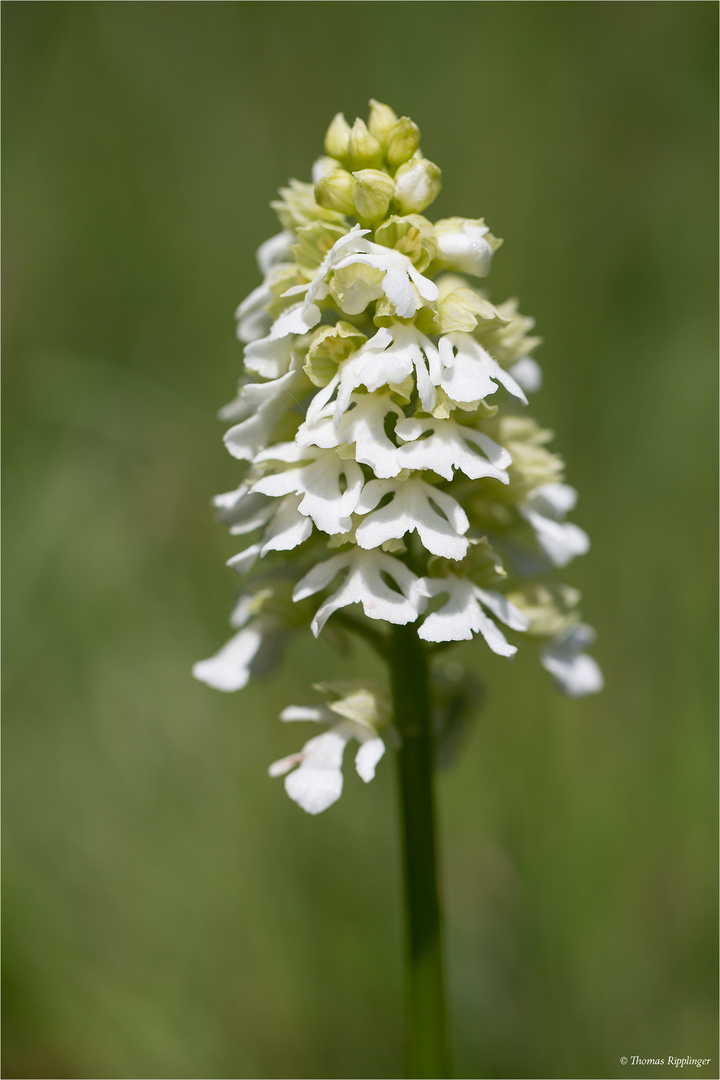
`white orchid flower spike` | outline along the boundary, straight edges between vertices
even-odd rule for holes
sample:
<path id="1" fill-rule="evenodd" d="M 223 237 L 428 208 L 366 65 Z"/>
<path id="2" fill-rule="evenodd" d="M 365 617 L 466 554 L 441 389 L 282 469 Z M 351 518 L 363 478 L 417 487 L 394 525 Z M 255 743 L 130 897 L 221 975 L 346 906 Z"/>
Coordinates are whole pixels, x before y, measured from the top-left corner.
<path id="1" fill-rule="evenodd" d="M 479 639 L 489 665 L 512 657 L 526 640 L 539 646 L 541 662 L 564 692 L 576 697 L 601 689 L 601 670 L 585 650 L 594 637 L 578 611 L 579 594 L 556 579 L 557 572 L 590 548 L 586 532 L 568 519 L 578 496 L 564 479 L 564 463 L 548 446 L 553 436 L 527 415 L 528 396 L 542 387 L 542 370 L 531 354 L 540 341 L 514 299 L 495 304 L 476 285 L 489 274 L 499 243 L 482 218 L 448 217 L 434 222 L 426 215 L 441 186 L 440 168 L 422 154 L 417 124 L 373 100 L 367 122 L 334 117 L 310 182 L 291 181 L 274 204 L 281 230 L 258 248 L 257 261 L 263 280 L 237 308 L 237 335 L 244 344 L 244 365 L 236 396 L 219 414 L 229 424 L 224 443 L 240 469 L 237 488 L 215 498 L 215 509 L 237 543 L 227 563 L 243 580 L 243 596 L 232 618 L 234 635 L 215 655 L 194 665 L 196 678 L 222 691 L 235 691 L 271 665 L 292 633 L 360 636 L 396 668 L 398 642 L 410 640 L 425 659 L 455 642 Z M 321 705 L 287 708 L 281 718 L 327 725 L 299 751 L 272 765 L 293 800 L 311 814 L 334 804 L 343 787 L 341 763 L 348 740 L 360 743 L 355 766 L 368 781 L 385 748 L 383 733 L 390 721 L 387 693 L 364 686 L 332 691 Z"/>

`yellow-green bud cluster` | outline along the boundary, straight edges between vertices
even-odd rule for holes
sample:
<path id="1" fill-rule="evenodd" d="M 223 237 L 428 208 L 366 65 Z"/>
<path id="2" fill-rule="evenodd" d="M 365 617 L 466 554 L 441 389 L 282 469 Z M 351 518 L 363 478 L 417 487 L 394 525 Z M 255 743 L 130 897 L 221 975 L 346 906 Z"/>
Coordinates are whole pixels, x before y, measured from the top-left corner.
<path id="1" fill-rule="evenodd" d="M 351 127 L 341 113 L 336 114 L 325 137 L 326 158 L 322 160 L 323 175 L 317 180 L 314 190 L 315 198 L 319 206 L 353 217 L 362 224 L 375 225 L 390 213 L 409 214 L 419 213 L 433 202 L 441 189 L 441 173 L 437 165 L 423 157 L 419 149 L 420 133 L 416 124 L 406 116 L 398 118 L 390 107 L 372 100 L 368 123 L 358 118 Z"/>

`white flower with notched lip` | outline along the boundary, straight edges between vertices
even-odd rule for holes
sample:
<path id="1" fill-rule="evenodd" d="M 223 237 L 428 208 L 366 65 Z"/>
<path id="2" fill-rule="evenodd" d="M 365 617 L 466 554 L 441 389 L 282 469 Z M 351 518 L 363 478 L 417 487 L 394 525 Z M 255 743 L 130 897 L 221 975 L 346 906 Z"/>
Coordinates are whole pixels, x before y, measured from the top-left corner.
<path id="1" fill-rule="evenodd" d="M 510 657 L 516 653 L 517 647 L 509 644 L 500 630 L 483 609 L 487 608 L 496 618 L 516 631 L 523 632 L 528 628 L 528 621 L 521 611 L 510 602 L 500 593 L 480 588 L 467 578 L 457 576 L 451 573 L 443 577 L 424 579 L 423 586 L 428 597 L 447 594 L 448 599 L 442 607 L 428 616 L 418 632 L 420 638 L 432 642 L 470 640 L 474 633 L 480 633 L 495 654 Z"/>
<path id="2" fill-rule="evenodd" d="M 356 541 L 363 549 L 374 549 L 393 539 L 399 539 L 416 530 L 425 549 L 433 555 L 459 560 L 467 554 L 468 542 L 464 537 L 469 527 L 469 520 L 461 505 L 449 494 L 416 477 L 372 480 L 366 484 L 355 508 L 357 514 L 366 515 L 356 529 Z M 389 494 L 392 500 L 378 510 L 374 508 Z"/>
<path id="3" fill-rule="evenodd" d="M 328 588 L 340 572 L 347 571 L 343 585 L 318 608 L 311 625 L 314 635 L 318 635 L 332 613 L 349 605 L 360 604 L 367 618 L 386 621 L 398 625 L 414 622 L 426 604 L 425 593 L 420 579 L 400 560 L 382 551 L 365 551 L 353 546 L 349 551 L 336 555 L 312 568 L 296 585 L 293 596 L 297 602 Z"/>
<path id="4" fill-rule="evenodd" d="M 255 463 L 288 463 L 290 468 L 267 475 L 256 481 L 253 486 L 253 492 L 276 497 L 294 493 L 302 497 L 298 507 L 300 513 L 310 517 L 318 528 L 331 535 L 348 532 L 352 524 L 350 515 L 356 508 L 364 483 L 363 471 L 356 461 L 342 458 L 333 451 L 315 447 L 301 447 L 294 443 L 279 444 L 256 455 Z"/>

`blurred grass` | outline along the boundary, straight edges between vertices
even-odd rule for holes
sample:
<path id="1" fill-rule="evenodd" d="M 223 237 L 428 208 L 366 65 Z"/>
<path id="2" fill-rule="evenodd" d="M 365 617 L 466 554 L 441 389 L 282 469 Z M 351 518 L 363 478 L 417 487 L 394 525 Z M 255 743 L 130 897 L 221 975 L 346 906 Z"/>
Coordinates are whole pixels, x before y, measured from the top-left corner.
<path id="1" fill-rule="evenodd" d="M 276 721 L 285 703 L 308 701 L 308 682 L 335 674 L 380 674 L 369 654 L 340 658 L 324 643 L 298 642 L 279 676 L 225 698 L 190 680 L 189 665 L 221 643 L 235 585 L 222 564 L 234 547 L 208 511 L 209 496 L 236 482 L 213 412 L 231 396 L 241 361 L 231 313 L 258 280 L 252 252 L 276 227 L 267 202 L 291 174 L 306 179 L 332 113 L 357 114 L 374 95 L 420 122 L 424 149 L 445 171 L 436 214 L 483 214 L 505 242 L 489 280 L 495 299 L 518 293 L 542 333 L 546 387 L 532 411 L 557 430 L 594 549 L 570 574 L 596 627 L 608 688 L 595 701 L 569 702 L 557 696 L 530 651 L 508 666 L 478 645 L 461 653 L 489 686 L 487 706 L 459 764 L 441 783 L 453 1030 L 459 1076 L 621 1077 L 620 1055 L 713 1057 L 699 1075 L 717 1075 L 715 933 L 716 887 L 716 84 L 717 6 L 704 3 L 171 3 L 6 3 L 3 7 L 5 274 L 5 1077 L 374 1077 L 402 1075 L 399 885 L 392 762 L 384 762 L 371 789 L 348 774 L 343 800 L 320 820 L 307 819 L 265 775 L 266 763 L 294 748 L 298 737 Z"/>

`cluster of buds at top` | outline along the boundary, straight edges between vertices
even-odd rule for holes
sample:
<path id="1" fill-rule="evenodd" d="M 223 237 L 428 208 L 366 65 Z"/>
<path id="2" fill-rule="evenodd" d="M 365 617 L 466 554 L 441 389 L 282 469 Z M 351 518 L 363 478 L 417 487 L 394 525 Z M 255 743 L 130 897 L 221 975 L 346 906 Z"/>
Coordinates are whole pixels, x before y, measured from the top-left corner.
<path id="1" fill-rule="evenodd" d="M 221 690 L 236 690 L 267 665 L 288 633 L 309 625 L 315 635 L 355 623 L 416 624 L 419 638 L 430 643 L 461 641 L 480 634 L 494 653 L 510 658 L 520 636 L 537 640 L 541 662 L 565 692 L 577 696 L 601 689 L 600 669 L 584 651 L 594 632 L 579 619 L 577 592 L 556 579 L 556 571 L 590 546 L 583 530 L 565 520 L 577 494 L 563 479 L 563 461 L 547 447 L 553 436 L 526 415 L 527 394 L 539 389 L 542 373 L 530 354 L 540 339 L 530 336 L 534 321 L 520 314 L 514 299 L 495 305 L 466 278 L 485 277 L 499 243 L 481 219 L 449 218 L 432 223 L 423 213 L 440 191 L 441 170 L 421 154 L 418 126 L 374 100 L 367 123 L 334 117 L 310 183 L 292 181 L 273 205 L 284 229 L 261 246 L 257 258 L 264 281 L 238 308 L 238 336 L 244 343 L 244 370 L 237 396 L 220 414 L 231 426 L 224 438 L 229 453 L 247 466 L 240 486 L 214 500 L 219 515 L 245 544 L 228 562 L 248 583 L 231 619 L 237 633 L 215 656 L 194 666 L 195 676 Z M 336 769 L 330 802 L 305 796 L 309 787 L 287 777 L 288 792 L 312 813 L 337 798 L 337 752 L 345 742 L 333 731 L 313 740 L 312 762 L 319 762 L 318 740 L 333 737 Z"/>

